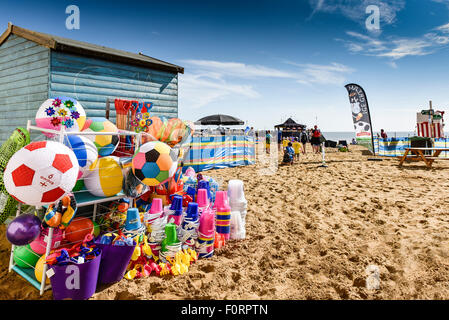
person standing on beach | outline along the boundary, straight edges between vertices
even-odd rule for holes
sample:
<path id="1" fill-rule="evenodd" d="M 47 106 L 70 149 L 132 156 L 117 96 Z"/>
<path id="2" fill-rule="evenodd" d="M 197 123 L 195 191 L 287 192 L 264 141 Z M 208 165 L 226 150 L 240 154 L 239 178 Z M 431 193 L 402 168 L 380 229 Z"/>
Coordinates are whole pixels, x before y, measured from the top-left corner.
<path id="1" fill-rule="evenodd" d="M 282 143 L 284 150 L 288 145 L 289 141 L 287 137 L 284 137 Z"/>
<path id="2" fill-rule="evenodd" d="M 318 125 L 315 125 L 313 130 L 312 131 L 311 143 L 312 145 L 313 151 L 318 154 L 319 152 L 320 154 L 319 146 L 320 148 L 321 133 L 317 126 Z"/>
<path id="3" fill-rule="evenodd" d="M 385 139 L 388 138 L 388 137 L 385 131 L 383 130 L 385 129 L 381 129 L 381 135 L 380 133 L 381 137 L 381 138 Z"/>
<path id="4" fill-rule="evenodd" d="M 294 141 L 292 144 L 292 146 L 294 150 L 294 159 L 299 161 L 301 149 L 302 149 L 301 144 L 298 140 L 297 136 L 296 138 L 295 136 Z"/>
<path id="5" fill-rule="evenodd" d="M 270 154 L 270 145 L 272 137 L 273 136 L 269 133 L 271 132 L 267 130 L 266 133 L 266 153 Z"/>
<path id="6" fill-rule="evenodd" d="M 279 150 L 281 150 L 282 138 L 282 130 L 278 130 L 277 133 L 278 151 Z"/>
<path id="7" fill-rule="evenodd" d="M 301 141 L 301 146 L 302 152 L 305 156 L 306 153 L 306 145 L 308 141 L 309 141 L 307 132 L 304 131 L 304 129 L 300 129 L 299 138 L 300 143 Z"/>

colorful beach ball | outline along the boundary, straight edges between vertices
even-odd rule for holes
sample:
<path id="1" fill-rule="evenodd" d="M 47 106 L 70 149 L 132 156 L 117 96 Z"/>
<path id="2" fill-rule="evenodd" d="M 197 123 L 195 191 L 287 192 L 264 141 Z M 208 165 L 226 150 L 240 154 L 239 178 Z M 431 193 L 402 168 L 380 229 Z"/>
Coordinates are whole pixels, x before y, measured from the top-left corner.
<path id="1" fill-rule="evenodd" d="M 66 193 L 71 191 L 75 185 L 79 170 L 78 161 L 73 151 L 63 144 L 52 141 L 37 141 L 29 144 L 21 149 L 12 156 L 7 165 L 4 174 L 4 184 L 9 194 L 17 200 L 28 205 L 39 206 L 53 203 L 63 197 Z"/>
<path id="2" fill-rule="evenodd" d="M 97 160 L 98 156 L 98 152 L 96 147 L 94 143 L 89 139 L 84 136 L 68 135 L 65 139 L 64 144 L 70 148 L 74 152 L 77 159 L 78 159 L 78 163 L 80 168 L 80 174 L 78 175 L 78 179 L 86 175 L 90 166 Z"/>
<path id="3" fill-rule="evenodd" d="M 13 258 L 16 265 L 22 268 L 32 268 L 34 267 L 41 256 L 32 250 L 29 244 L 25 246 L 19 246 L 14 249 Z"/>
<path id="4" fill-rule="evenodd" d="M 156 186 L 166 181 L 174 175 L 177 167 L 177 152 L 164 143 L 159 141 L 153 141 L 142 144 L 133 157 L 132 162 L 132 170 L 135 176 L 144 184 L 150 186 Z"/>
<path id="5" fill-rule="evenodd" d="M 44 255 L 42 255 L 36 263 L 34 272 L 36 279 L 39 283 L 42 281 L 43 272 L 45 261 L 46 256 Z M 50 284 L 50 280 L 47 276 L 46 279 L 46 284 Z"/>
<path id="6" fill-rule="evenodd" d="M 112 156 L 108 156 L 106 157 L 100 158 L 90 167 L 88 175 L 84 180 L 85 187 L 93 195 L 101 197 L 105 197 L 114 196 L 122 190 L 123 174 L 121 166 L 118 157 Z"/>
<path id="7" fill-rule="evenodd" d="M 35 120 L 38 127 L 48 129 L 60 130 L 61 126 L 64 126 L 66 131 L 80 131 L 84 126 L 86 119 L 86 115 L 85 111 L 79 102 L 71 97 L 60 96 L 50 99 L 48 99 L 42 103 L 36 114 Z M 43 133 L 48 137 L 52 137 L 55 135 L 48 133 Z"/>
<path id="8" fill-rule="evenodd" d="M 119 135 L 87 135 L 86 137 L 93 141 L 97 148 L 99 156 L 107 156 L 113 153 L 117 147 L 119 142 Z M 105 132 L 118 132 L 117 127 L 112 122 L 105 118 L 101 117 L 94 117 L 86 120 L 85 124 L 82 130 L 84 132 L 98 132 L 96 133 Z"/>

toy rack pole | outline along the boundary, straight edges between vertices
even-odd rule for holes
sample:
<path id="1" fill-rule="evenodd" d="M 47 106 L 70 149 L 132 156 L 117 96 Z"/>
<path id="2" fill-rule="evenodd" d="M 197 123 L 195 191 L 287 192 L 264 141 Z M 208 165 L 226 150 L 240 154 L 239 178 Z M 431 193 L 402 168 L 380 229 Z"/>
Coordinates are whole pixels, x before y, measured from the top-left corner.
<path id="1" fill-rule="evenodd" d="M 97 203 L 94 203 L 93 206 L 93 220 L 94 222 L 96 218 L 97 208 Z"/>
<path id="2" fill-rule="evenodd" d="M 44 257 L 45 260 L 48 255 L 49 255 L 51 249 L 53 237 L 54 228 L 50 227 L 49 230 L 47 237 L 46 250 Z M 47 276 L 48 265 L 45 263 L 43 263 L 43 268 L 41 280 L 40 295 L 44 293 Z M 59 141 L 60 143 L 64 143 L 65 126 L 61 125 L 61 128 L 59 132 Z"/>
<path id="3" fill-rule="evenodd" d="M 45 254 L 44 259 L 49 255 L 51 249 L 52 241 L 53 234 L 54 228 L 50 227 L 49 230 L 47 238 L 46 250 Z M 48 266 L 45 262 L 43 265 L 42 277 L 41 281 L 40 294 L 41 296 L 43 294 L 45 289 L 45 285 L 47 277 L 46 273 L 47 273 Z"/>

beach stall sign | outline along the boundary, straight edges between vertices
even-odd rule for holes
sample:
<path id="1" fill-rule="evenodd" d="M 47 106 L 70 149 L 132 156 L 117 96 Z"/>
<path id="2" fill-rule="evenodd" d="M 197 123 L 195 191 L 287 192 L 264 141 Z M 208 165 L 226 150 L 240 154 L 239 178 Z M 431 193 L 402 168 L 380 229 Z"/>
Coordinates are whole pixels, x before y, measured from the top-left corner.
<path id="1" fill-rule="evenodd" d="M 365 92 L 362 87 L 356 84 L 346 84 L 345 88 L 347 89 L 351 106 L 353 122 L 356 133 L 356 139 L 358 144 L 367 147 L 374 155 L 374 145 L 372 129 L 371 121 L 368 104 Z"/>

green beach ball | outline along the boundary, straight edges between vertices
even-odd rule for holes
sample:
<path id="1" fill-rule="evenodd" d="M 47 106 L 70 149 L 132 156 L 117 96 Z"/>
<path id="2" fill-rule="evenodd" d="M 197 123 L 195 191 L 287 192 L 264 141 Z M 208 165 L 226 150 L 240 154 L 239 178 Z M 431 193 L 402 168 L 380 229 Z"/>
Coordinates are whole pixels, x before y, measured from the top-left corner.
<path id="1" fill-rule="evenodd" d="M 17 266 L 24 268 L 31 268 L 35 266 L 40 257 L 40 255 L 39 255 L 32 250 L 29 244 L 28 245 L 15 247 L 14 252 L 14 261 Z"/>

